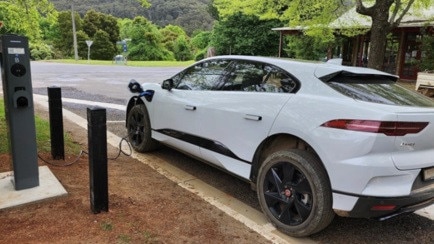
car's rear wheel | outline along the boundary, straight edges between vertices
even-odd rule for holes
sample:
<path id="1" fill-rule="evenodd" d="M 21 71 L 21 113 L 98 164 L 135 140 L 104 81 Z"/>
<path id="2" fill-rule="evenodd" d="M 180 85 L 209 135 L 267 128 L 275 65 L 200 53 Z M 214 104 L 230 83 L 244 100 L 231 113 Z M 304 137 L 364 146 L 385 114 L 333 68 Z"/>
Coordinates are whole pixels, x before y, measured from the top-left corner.
<path id="1" fill-rule="evenodd" d="M 273 153 L 266 158 L 259 171 L 257 186 L 259 187 L 257 191 L 260 204 L 263 211 L 267 217 L 277 228 L 291 236 L 300 237 L 307 236 L 317 232 L 323 229 L 329 225 L 333 219 L 334 215 L 332 208 L 332 197 L 330 184 L 326 173 L 319 160 L 310 153 L 303 150 L 294 149 L 292 150 L 284 150 Z"/>
<path id="2" fill-rule="evenodd" d="M 151 138 L 151 129 L 149 117 L 148 112 L 144 104 L 138 104 L 133 107 L 129 112 L 127 118 L 127 126 L 128 138 L 134 150 L 140 152 L 146 152 L 154 150 L 158 148 L 159 144 L 158 142 Z"/>

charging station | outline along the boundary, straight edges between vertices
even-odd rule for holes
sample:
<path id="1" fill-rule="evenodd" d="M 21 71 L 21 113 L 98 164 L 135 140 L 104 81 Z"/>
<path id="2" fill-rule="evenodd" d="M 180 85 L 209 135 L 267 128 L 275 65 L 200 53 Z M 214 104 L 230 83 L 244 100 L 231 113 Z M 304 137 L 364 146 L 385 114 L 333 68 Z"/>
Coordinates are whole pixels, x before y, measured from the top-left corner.
<path id="1" fill-rule="evenodd" d="M 14 173 L 14 177 L 13 181 L 15 190 L 21 190 L 39 186 L 39 179 L 36 137 L 32 85 L 31 80 L 30 57 L 29 52 L 28 41 L 26 37 L 14 35 L 2 35 L 0 38 L 1 69 L 6 121 L 8 130 L 8 139 L 12 162 L 12 166 Z"/>

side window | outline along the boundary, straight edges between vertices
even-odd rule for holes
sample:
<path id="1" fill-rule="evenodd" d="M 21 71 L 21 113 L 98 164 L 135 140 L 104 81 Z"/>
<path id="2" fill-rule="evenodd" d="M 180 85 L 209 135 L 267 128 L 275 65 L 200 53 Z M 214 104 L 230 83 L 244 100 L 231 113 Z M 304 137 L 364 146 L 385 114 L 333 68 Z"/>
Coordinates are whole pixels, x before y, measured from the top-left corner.
<path id="1" fill-rule="evenodd" d="M 212 60 L 203 62 L 189 68 L 183 72 L 172 78 L 177 89 L 192 90 L 211 90 L 220 84 L 221 80 L 224 75 L 226 71 L 226 67 L 228 66 L 229 62 L 228 60 Z"/>
<path id="2" fill-rule="evenodd" d="M 263 91 L 270 92 L 287 93 L 291 93 L 295 92 L 298 88 L 298 82 L 293 79 L 285 72 L 279 68 L 267 65 L 265 68 L 267 74 L 265 78 L 264 79 L 262 86 Z"/>
<path id="3" fill-rule="evenodd" d="M 283 93 L 288 93 L 295 92 L 298 87 L 298 83 L 293 79 L 286 72 L 279 68 L 271 65 L 256 62 L 238 61 L 234 66 L 234 68 L 227 81 L 225 87 L 229 87 L 233 88 L 225 90 L 239 90 L 249 92 L 260 92 Z"/>
<path id="4" fill-rule="evenodd" d="M 263 79 L 266 74 L 261 63 L 245 61 L 236 61 L 233 66 L 233 68 L 222 90 L 255 91 L 257 87 L 263 82 Z"/>

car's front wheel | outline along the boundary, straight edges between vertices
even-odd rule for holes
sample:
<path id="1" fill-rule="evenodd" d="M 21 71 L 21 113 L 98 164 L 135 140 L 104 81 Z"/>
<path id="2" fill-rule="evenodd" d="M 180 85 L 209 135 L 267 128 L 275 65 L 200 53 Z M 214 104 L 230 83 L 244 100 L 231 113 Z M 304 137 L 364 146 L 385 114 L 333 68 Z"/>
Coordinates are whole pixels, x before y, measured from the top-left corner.
<path id="1" fill-rule="evenodd" d="M 145 104 L 138 104 L 131 108 L 128 114 L 127 119 L 127 126 L 128 138 L 134 150 L 141 152 L 146 152 L 154 150 L 158 148 L 159 143 L 151 138 L 151 129 L 149 116 Z"/>
<path id="2" fill-rule="evenodd" d="M 330 184 L 326 173 L 319 160 L 310 153 L 303 150 L 293 149 L 291 150 L 284 150 L 273 153 L 266 158 L 259 171 L 257 186 L 259 187 L 257 191 L 260 204 L 263 211 L 269 220 L 279 229 L 289 235 L 297 237 L 307 236 L 317 232 L 323 229 L 329 225 L 333 219 L 334 215 L 332 208 L 332 197 Z"/>

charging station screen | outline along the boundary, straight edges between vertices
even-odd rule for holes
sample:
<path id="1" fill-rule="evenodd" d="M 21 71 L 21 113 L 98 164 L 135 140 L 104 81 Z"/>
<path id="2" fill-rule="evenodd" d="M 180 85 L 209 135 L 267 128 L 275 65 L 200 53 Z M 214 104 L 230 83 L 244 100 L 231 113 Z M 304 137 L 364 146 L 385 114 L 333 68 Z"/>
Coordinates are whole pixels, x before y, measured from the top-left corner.
<path id="1" fill-rule="evenodd" d="M 25 49 L 23 48 L 8 48 L 8 54 L 25 54 Z"/>

